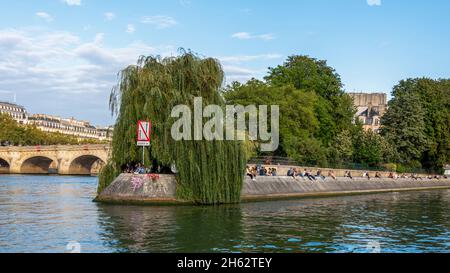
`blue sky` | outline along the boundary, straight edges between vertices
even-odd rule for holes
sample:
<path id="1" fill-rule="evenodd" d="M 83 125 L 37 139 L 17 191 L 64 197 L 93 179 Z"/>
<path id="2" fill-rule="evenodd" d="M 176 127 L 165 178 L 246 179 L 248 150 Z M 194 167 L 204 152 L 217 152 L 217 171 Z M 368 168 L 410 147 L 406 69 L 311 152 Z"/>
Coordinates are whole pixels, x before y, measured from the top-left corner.
<path id="1" fill-rule="evenodd" d="M 347 91 L 389 92 L 399 80 L 409 77 L 450 77 L 450 1 L 444 0 L 260 0 L 171 0 L 158 1 L 80 0 L 22 0 L 18 1 L 2 1 L 3 7 L 0 11 L 0 100 L 12 101 L 16 93 L 18 103 L 24 105 L 32 113 L 45 113 L 88 120 L 95 124 L 105 125 L 112 122 L 108 106 L 108 99 L 111 88 L 116 82 L 116 73 L 127 65 L 134 63 L 139 55 L 175 55 L 179 47 L 190 49 L 202 55 L 215 57 L 222 61 L 228 82 L 235 80 L 243 82 L 252 77 L 262 78 L 269 67 L 282 63 L 287 56 L 294 54 L 303 54 L 328 61 L 339 73 Z"/>

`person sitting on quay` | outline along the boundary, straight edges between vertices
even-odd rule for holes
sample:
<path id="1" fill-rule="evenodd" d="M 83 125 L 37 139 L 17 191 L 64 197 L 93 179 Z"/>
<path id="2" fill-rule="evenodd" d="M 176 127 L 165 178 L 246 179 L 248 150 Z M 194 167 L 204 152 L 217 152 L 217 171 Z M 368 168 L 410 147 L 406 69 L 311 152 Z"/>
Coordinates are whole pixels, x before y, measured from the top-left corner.
<path id="1" fill-rule="evenodd" d="M 136 166 L 135 171 L 134 169 L 134 174 L 145 174 L 145 167 L 140 163 L 139 162 Z"/>
<path id="2" fill-rule="evenodd" d="M 256 178 L 253 174 L 252 170 L 248 165 L 246 168 L 246 175 L 249 176 L 254 182 L 256 179 Z"/>
<path id="3" fill-rule="evenodd" d="M 344 176 L 346 178 L 348 178 L 353 179 L 353 178 L 350 171 L 345 171 Z"/>
<path id="4" fill-rule="evenodd" d="M 267 174 L 267 169 L 263 166 L 262 166 L 259 171 L 259 175 L 262 176 L 266 176 Z"/>
<path id="5" fill-rule="evenodd" d="M 272 170 L 271 174 L 273 175 L 271 176 L 277 176 L 277 169 L 275 168 L 270 169 Z"/>
<path id="6" fill-rule="evenodd" d="M 316 177 L 321 178 L 323 180 L 327 179 L 326 178 L 326 177 L 322 175 L 322 171 L 319 169 L 318 168 L 316 175 Z"/>
<path id="7" fill-rule="evenodd" d="M 257 173 L 258 175 L 257 168 L 255 166 L 251 169 L 251 172 L 253 176 L 255 179 L 256 181 Z"/>
<path id="8" fill-rule="evenodd" d="M 316 180 L 316 178 L 313 174 L 312 176 L 312 171 L 307 171 L 305 168 L 305 174 L 307 178 L 311 181 Z"/>
<path id="9" fill-rule="evenodd" d="M 380 173 L 378 172 L 376 172 L 375 177 L 376 178 L 381 179 L 382 177 Z"/>
<path id="10" fill-rule="evenodd" d="M 364 172 L 362 177 L 365 178 L 366 176 L 368 180 L 370 180 L 370 176 L 369 172 Z"/>
<path id="11" fill-rule="evenodd" d="M 297 173 L 297 176 L 302 178 L 305 179 L 306 173 L 306 168 L 304 171 L 300 172 Z"/>
<path id="12" fill-rule="evenodd" d="M 419 177 L 419 175 L 415 173 L 414 172 L 411 176 L 411 178 L 415 180 L 419 180 L 420 179 L 421 180 L 423 178 Z"/>
<path id="13" fill-rule="evenodd" d="M 291 176 L 292 168 L 289 168 L 286 174 L 286 176 Z"/>
<path id="14" fill-rule="evenodd" d="M 329 170 L 328 175 L 330 177 L 334 180 L 336 180 L 336 177 L 333 170 Z"/>
<path id="15" fill-rule="evenodd" d="M 287 171 L 287 176 L 290 177 L 296 178 L 294 176 L 294 171 L 292 167 Z"/>

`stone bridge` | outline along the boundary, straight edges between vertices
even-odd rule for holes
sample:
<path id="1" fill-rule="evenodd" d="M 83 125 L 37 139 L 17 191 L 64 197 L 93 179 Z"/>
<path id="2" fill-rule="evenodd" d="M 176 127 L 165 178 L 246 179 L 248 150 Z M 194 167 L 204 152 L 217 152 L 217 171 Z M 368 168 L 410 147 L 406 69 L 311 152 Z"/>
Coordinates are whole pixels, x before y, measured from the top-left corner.
<path id="1" fill-rule="evenodd" d="M 28 146 L 18 147 L 12 146 L 4 147 L 0 147 L 0 173 L 23 174 L 49 174 L 72 175 L 84 175 L 97 174 L 101 168 L 107 162 L 109 155 L 110 145 L 77 145 L 73 146 L 67 145 L 43 146 L 37 146 Z"/>

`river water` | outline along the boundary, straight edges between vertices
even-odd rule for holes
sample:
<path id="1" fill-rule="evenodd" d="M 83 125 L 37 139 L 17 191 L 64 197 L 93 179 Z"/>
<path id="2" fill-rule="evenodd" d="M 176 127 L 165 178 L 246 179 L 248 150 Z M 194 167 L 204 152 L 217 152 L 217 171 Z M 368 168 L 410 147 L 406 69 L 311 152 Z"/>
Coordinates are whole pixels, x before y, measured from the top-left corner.
<path id="1" fill-rule="evenodd" d="M 69 242 L 76 242 L 83 252 L 450 252 L 450 190 L 442 190 L 378 194 L 257 203 L 211 207 L 152 207 L 104 205 L 91 202 L 96 193 L 97 177 L 0 175 L 0 252 L 66 252 Z"/>

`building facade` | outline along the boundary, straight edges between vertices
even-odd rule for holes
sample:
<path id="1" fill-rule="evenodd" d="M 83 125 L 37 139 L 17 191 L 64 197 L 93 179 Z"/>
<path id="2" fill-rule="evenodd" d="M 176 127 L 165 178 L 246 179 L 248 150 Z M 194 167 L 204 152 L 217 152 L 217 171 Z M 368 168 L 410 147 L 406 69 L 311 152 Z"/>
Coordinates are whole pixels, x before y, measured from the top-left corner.
<path id="1" fill-rule="evenodd" d="M 25 107 L 16 104 L 5 102 L 0 102 L 0 114 L 6 114 L 10 116 L 20 124 L 24 125 L 29 124 L 33 124 L 39 129 L 45 132 L 55 132 L 80 138 L 95 139 L 103 141 L 108 141 L 112 140 L 113 127 L 109 126 L 110 127 L 93 126 L 87 121 L 76 120 L 75 118 L 61 118 L 61 117 L 44 114 L 28 114 Z"/>
<path id="2" fill-rule="evenodd" d="M 83 121 L 72 118 L 67 119 L 56 116 L 49 115 L 45 114 L 35 114 L 28 117 L 29 124 L 34 124 L 38 128 L 46 132 L 51 132 L 58 133 L 75 136 L 81 138 L 104 140 L 108 141 L 112 139 L 112 127 L 97 127 L 92 125 L 87 121 Z"/>
<path id="3" fill-rule="evenodd" d="M 357 108 L 357 112 L 355 118 L 359 119 L 362 123 L 365 130 L 371 130 L 378 133 L 381 125 L 381 118 L 386 112 L 388 107 L 387 104 L 387 95 L 384 93 L 348 93 L 353 98 L 355 107 Z"/>
<path id="4" fill-rule="evenodd" d="M 27 124 L 28 122 L 28 114 L 25 108 L 25 107 L 18 105 L 13 103 L 3 102 L 0 101 L 0 114 L 7 114 L 10 116 L 20 124 Z"/>

